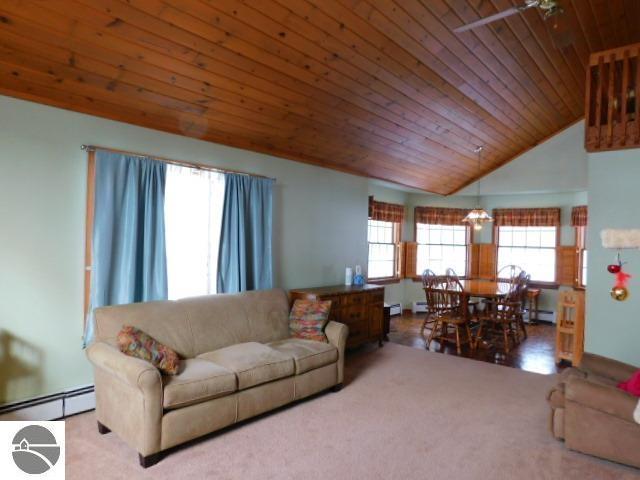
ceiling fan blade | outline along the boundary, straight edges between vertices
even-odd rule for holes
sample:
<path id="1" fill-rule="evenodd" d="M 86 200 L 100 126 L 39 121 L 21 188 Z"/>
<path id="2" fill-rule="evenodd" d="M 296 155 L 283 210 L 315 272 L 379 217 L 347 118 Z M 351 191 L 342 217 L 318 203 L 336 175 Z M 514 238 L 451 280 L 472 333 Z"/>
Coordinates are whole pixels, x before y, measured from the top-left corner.
<path id="1" fill-rule="evenodd" d="M 499 13 L 486 17 L 474 22 L 462 26 L 454 29 L 453 32 L 458 33 L 464 32 L 477 27 L 482 26 L 518 13 L 531 7 L 530 5 L 524 5 L 520 7 L 513 7 Z"/>

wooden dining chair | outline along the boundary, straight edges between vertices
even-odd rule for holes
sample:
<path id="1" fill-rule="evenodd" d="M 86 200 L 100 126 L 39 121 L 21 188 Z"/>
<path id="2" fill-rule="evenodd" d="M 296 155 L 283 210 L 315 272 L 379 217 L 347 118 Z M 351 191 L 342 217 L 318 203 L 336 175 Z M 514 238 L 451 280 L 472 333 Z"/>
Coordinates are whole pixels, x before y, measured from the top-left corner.
<path id="1" fill-rule="evenodd" d="M 524 339 L 528 338 L 526 327 L 524 320 L 525 308 L 527 299 L 529 282 L 530 282 L 530 275 L 523 271 L 521 271 L 516 280 L 516 287 L 517 291 L 516 295 L 519 303 L 518 308 L 516 322 L 514 326 L 517 340 L 519 341 L 519 335 L 518 330 L 522 330 L 522 332 Z"/>
<path id="2" fill-rule="evenodd" d="M 509 281 L 510 282 L 516 281 L 519 276 L 523 271 L 522 267 L 515 265 L 508 265 L 501 268 L 498 272 L 497 276 L 497 280 Z"/>
<path id="3" fill-rule="evenodd" d="M 430 291 L 437 277 L 437 276 L 431 269 L 425 269 L 422 274 L 422 278 L 423 288 L 425 292 L 427 306 L 426 309 L 426 315 L 420 330 L 420 335 L 424 338 L 424 331 L 428 324 L 430 325 L 432 331 L 435 324 L 435 319 L 439 311 L 439 309 L 435 299 Z M 427 347 L 428 349 L 428 342 Z"/>
<path id="4" fill-rule="evenodd" d="M 479 324 L 475 340 L 476 348 L 483 339 L 490 339 L 492 336 L 496 338 L 502 337 L 502 347 L 507 355 L 511 350 L 519 341 L 517 330 L 520 325 L 524 325 L 522 318 L 521 285 L 519 281 L 520 274 L 511 282 L 505 282 L 508 287 L 504 293 L 493 300 L 488 305 L 483 314 L 478 317 Z"/>
<path id="5" fill-rule="evenodd" d="M 478 299 L 467 299 L 467 305 L 469 309 L 469 312 L 474 320 L 478 312 L 481 301 Z M 449 277 L 454 278 L 459 280 L 461 278 L 457 274 L 453 268 L 450 267 L 446 269 L 446 275 Z"/>
<path id="6" fill-rule="evenodd" d="M 466 311 L 467 304 L 463 288 L 458 278 L 454 276 L 447 276 L 437 277 L 426 291 L 431 298 L 439 307 L 439 313 L 435 317 L 435 322 L 427 341 L 427 349 L 433 339 L 437 339 L 441 346 L 448 342 L 456 344 L 457 353 L 460 355 L 462 351 L 461 346 L 466 343 L 473 347 L 472 337 L 468 319 L 468 315 Z M 450 338 L 449 333 L 449 327 L 453 327 L 454 338 Z M 466 339 L 461 339 L 461 329 L 466 335 Z"/>

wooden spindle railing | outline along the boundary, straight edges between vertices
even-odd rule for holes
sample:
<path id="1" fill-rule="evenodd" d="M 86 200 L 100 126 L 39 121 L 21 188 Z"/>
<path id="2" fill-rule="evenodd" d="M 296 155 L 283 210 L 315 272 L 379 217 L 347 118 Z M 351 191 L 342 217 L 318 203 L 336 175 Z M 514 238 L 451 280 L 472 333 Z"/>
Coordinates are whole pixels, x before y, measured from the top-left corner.
<path id="1" fill-rule="evenodd" d="M 591 152 L 640 147 L 640 103 L 637 98 L 640 85 L 640 43 L 596 53 L 591 55 L 587 73 L 587 80 L 585 114 L 586 119 L 585 144 L 587 151 Z"/>

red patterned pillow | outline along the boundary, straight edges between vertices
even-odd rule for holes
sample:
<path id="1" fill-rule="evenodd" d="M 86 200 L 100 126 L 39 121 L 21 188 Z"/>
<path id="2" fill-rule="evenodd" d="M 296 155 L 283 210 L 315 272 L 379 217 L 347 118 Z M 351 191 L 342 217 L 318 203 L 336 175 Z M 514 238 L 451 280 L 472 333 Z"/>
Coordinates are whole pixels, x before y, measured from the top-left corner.
<path id="1" fill-rule="evenodd" d="M 118 334 L 117 339 L 119 348 L 124 354 L 144 360 L 148 361 L 162 372 L 169 375 L 175 375 L 178 371 L 180 361 L 177 353 L 167 346 L 159 342 L 144 332 L 132 326 L 124 326 Z"/>
<path id="2" fill-rule="evenodd" d="M 328 343 L 328 339 L 324 333 L 324 328 L 328 321 L 329 312 L 331 307 L 331 301 L 321 301 L 303 300 L 299 299 L 294 301 L 292 309 L 290 313 L 289 322 L 290 332 L 292 337 L 326 342 Z"/>

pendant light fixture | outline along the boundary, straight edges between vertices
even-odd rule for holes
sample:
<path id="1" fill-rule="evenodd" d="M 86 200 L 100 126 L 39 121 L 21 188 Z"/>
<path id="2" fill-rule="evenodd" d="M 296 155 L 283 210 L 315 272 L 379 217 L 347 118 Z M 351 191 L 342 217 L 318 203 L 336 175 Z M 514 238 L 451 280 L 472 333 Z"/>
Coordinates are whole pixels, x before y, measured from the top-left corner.
<path id="1" fill-rule="evenodd" d="M 477 187 L 476 207 L 468 213 L 462 222 L 469 223 L 476 230 L 480 230 L 485 223 L 493 222 L 493 219 L 485 209 L 480 206 L 480 178 L 476 181 Z M 483 146 L 477 146 L 474 151 L 478 156 L 478 174 L 480 177 L 481 171 L 481 153 L 483 150 Z"/>

